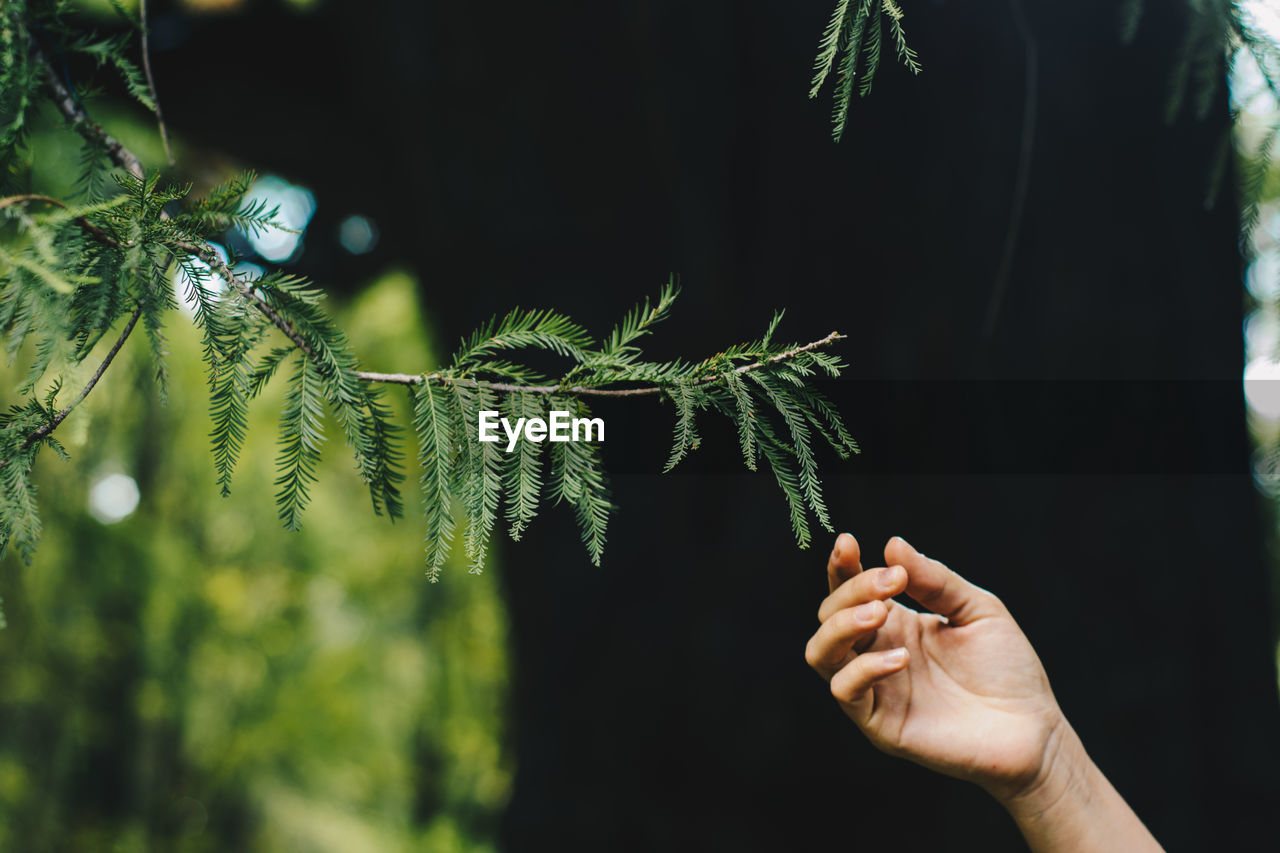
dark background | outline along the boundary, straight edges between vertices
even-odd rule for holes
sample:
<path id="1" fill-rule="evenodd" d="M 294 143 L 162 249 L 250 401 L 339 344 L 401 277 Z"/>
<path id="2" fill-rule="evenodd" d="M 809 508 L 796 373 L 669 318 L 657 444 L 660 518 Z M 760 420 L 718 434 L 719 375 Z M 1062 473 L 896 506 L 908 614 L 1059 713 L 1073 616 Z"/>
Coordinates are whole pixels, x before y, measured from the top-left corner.
<path id="1" fill-rule="evenodd" d="M 303 17 L 265 3 L 222 18 L 187 18 L 158 6 L 154 61 L 168 120 L 180 134 L 311 187 L 321 202 L 314 229 L 332 228 L 346 211 L 369 214 L 383 231 L 377 252 L 355 259 L 315 241 L 298 265 L 336 291 L 395 261 L 418 271 L 431 324 L 446 341 L 508 305 L 556 306 L 601 329 L 674 270 L 686 286 L 673 318 L 651 342 L 655 355 L 695 355 L 759 333 L 774 307 L 788 308 L 783 334 L 808 341 L 839 328 L 850 379 L 829 386 L 865 451 L 853 461 L 824 460 L 833 518 L 860 538 L 868 565 L 897 533 L 1003 597 L 1042 655 L 1062 705 L 1096 760 L 1169 850 L 1258 849 L 1273 840 L 1280 736 L 1263 506 L 1251 486 L 1241 381 L 1243 307 L 1235 204 L 1229 193 L 1205 205 L 1215 155 L 1231 125 L 1222 88 L 1207 118 L 1164 121 L 1171 74 L 1188 23 L 1182 3 L 1148 3 L 1135 44 L 1121 45 L 1114 2 L 1026 3 L 1038 63 L 1030 183 L 995 332 L 982 334 L 1010 226 L 1022 126 L 1028 52 L 1007 2 L 907 3 L 906 30 L 926 69 L 915 79 L 887 57 L 871 96 L 854 104 L 843 143 L 829 140 L 830 98 L 805 99 L 812 56 L 832 3 L 721 3 L 330 3 Z M 829 536 L 800 553 L 789 535 L 782 496 L 767 475 L 737 474 L 727 427 L 683 473 L 655 477 L 670 434 L 671 410 L 645 402 L 604 408 L 617 509 L 603 569 L 590 567 L 565 512 L 546 512 L 524 544 L 504 548 L 501 570 L 513 626 L 516 789 L 502 829 L 508 849 L 816 849 L 822 845 L 1021 849 L 1013 824 L 979 790 L 875 753 L 838 709 L 801 654 L 822 595 Z M 191 57 L 270 57 L 268 74 L 254 61 L 201 63 Z"/>

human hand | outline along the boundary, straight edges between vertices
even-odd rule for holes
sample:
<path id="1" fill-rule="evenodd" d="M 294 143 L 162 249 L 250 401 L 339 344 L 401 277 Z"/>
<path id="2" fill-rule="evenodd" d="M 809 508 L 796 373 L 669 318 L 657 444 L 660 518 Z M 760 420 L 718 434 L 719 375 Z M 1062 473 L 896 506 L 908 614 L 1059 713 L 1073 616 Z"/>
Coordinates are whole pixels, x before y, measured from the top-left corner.
<path id="1" fill-rule="evenodd" d="M 1084 746 L 1061 712 L 1036 653 L 1001 601 L 895 536 L 885 547 L 886 566 L 863 571 L 858 543 L 849 533 L 839 536 L 828 563 L 829 594 L 817 613 L 821 625 L 806 647 L 806 661 L 829 681 L 832 693 L 846 713 L 879 749 L 949 775 L 979 783 L 1009 811 L 1034 853 L 1159 853 L 1163 849 L 1086 753 Z M 904 592 L 930 612 L 919 612 L 891 599 Z"/>
<path id="2" fill-rule="evenodd" d="M 806 648 L 806 661 L 827 680 L 842 709 L 879 749 L 951 776 L 976 782 L 1007 805 L 1045 779 L 1063 743 L 1074 739 L 1051 690 L 1045 672 L 1030 643 L 999 599 L 919 552 L 899 537 L 888 541 L 884 567 L 863 571 L 859 544 L 850 534 L 839 536 L 828 563 L 829 594 L 817 613 L 821 624 Z M 930 612 L 919 612 L 891 599 L 904 592 Z"/>

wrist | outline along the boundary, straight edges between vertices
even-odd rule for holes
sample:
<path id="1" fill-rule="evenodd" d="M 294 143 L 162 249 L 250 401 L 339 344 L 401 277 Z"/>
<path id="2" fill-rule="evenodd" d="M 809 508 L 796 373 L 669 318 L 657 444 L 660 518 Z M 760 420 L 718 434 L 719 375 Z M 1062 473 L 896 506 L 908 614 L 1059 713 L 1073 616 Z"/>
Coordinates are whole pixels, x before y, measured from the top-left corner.
<path id="1" fill-rule="evenodd" d="M 1160 845 L 1087 754 L 1081 741 L 1064 718 L 1050 732 L 1040 772 L 1024 786 L 992 792 L 1011 815 L 1034 853 L 1095 853 L 1113 851 L 1161 853 Z"/>
<path id="2" fill-rule="evenodd" d="M 1049 731 L 1040 767 L 1033 777 L 1017 784 L 989 790 L 1020 826 L 1051 820 L 1056 812 L 1071 808 L 1073 804 L 1089 798 L 1093 764 L 1077 734 L 1064 717 L 1059 716 Z"/>

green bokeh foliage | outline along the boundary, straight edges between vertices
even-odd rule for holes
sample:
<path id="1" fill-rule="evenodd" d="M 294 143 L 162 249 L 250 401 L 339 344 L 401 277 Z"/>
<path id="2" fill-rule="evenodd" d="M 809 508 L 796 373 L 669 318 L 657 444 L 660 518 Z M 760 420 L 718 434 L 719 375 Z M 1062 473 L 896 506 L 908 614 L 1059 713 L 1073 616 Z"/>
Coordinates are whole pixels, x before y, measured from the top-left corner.
<path id="1" fill-rule="evenodd" d="M 273 502 L 280 382 L 251 407 L 250 432 L 230 499 L 219 498 L 208 446 L 207 388 L 195 329 L 176 311 L 168 328 L 171 380 L 167 406 L 157 401 L 144 341 L 130 341 L 99 387 L 58 432 L 74 458 L 68 465 L 45 453 L 35 466 L 46 527 L 41 547 L 30 567 L 10 555 L 0 567 L 0 589 L 10 626 L 0 634 L 0 850 L 487 850 L 512 777 L 503 748 L 503 701 L 506 682 L 505 619 L 492 574 L 471 575 L 458 564 L 437 585 L 425 582 L 416 512 L 396 526 L 374 515 L 335 424 L 301 533 L 281 530 Z M 432 364 L 413 279 L 393 270 L 336 315 L 370 364 Z M 111 470 L 135 477 L 142 497 L 136 513 L 114 525 L 99 524 L 86 509 L 91 483 Z M 0 385 L 12 390 L 24 366 L 21 361 L 0 373 Z M 409 423 L 406 394 L 393 394 L 398 423 Z M 98 361 L 96 354 L 66 386 L 72 393 Z M 408 477 L 416 478 L 410 445 Z"/>

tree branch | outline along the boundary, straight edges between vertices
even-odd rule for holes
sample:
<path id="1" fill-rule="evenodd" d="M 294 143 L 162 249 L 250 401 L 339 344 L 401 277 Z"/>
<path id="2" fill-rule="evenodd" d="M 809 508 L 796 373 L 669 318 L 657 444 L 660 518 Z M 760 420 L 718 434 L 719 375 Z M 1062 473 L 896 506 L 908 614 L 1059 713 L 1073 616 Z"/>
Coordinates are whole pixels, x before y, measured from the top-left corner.
<path id="1" fill-rule="evenodd" d="M 67 205 L 58 199 L 47 196 L 35 194 L 23 194 L 0 198 L 0 209 L 15 205 L 35 202 L 49 204 L 62 209 L 67 209 Z M 119 247 L 119 242 L 107 232 L 92 223 L 83 215 L 73 220 L 87 233 L 105 245 Z"/>
<path id="2" fill-rule="evenodd" d="M 417 385 L 432 381 L 471 387 L 483 386 L 494 391 L 546 394 L 565 393 L 576 396 L 619 397 L 651 396 L 661 393 L 666 387 L 653 385 L 631 388 L 615 389 L 576 385 L 566 386 L 558 384 L 534 386 L 449 377 L 438 373 L 425 374 L 382 373 L 366 371 L 357 371 L 356 376 L 365 381 L 409 385 Z M 742 375 L 785 361 L 790 360 L 801 354 L 823 348 L 846 337 L 834 331 L 822 339 L 791 349 L 768 358 L 741 365 L 729 372 Z M 705 376 L 691 384 L 698 386 L 714 383 L 725 374 L 718 373 Z"/>
<path id="3" fill-rule="evenodd" d="M 34 444 L 50 435 L 88 395 L 94 388 L 116 356 L 133 330 L 142 313 L 142 305 L 138 303 L 121 333 L 89 380 L 76 397 L 53 417 L 50 421 L 33 431 L 22 444 L 20 450 L 25 451 Z M 8 464 L 8 459 L 0 461 L 0 468 Z"/>
<path id="4" fill-rule="evenodd" d="M 128 338 L 142 313 L 142 307 L 140 303 L 135 308 L 123 331 L 91 378 L 74 400 L 63 409 L 48 423 L 35 430 L 25 439 L 20 449 L 24 451 L 53 432 L 92 390 Z M 25 194 L 0 198 L 0 209 L 18 204 L 45 203 L 64 209 L 67 205 L 55 198 L 34 194 Z M 106 245 L 118 246 L 119 242 L 104 230 L 93 224 L 86 217 L 80 216 L 73 220 L 87 233 Z M 9 463 L 6 459 L 0 461 L 0 469 Z"/>
<path id="5" fill-rule="evenodd" d="M 482 386 L 498 392 L 522 392 L 548 395 L 562 393 L 583 397 L 627 397 L 650 396 L 661 394 L 666 386 L 656 385 L 628 388 L 607 388 L 577 385 L 526 385 L 450 377 L 439 373 L 417 374 L 356 371 L 355 376 L 363 381 L 407 385 L 411 386 L 433 381 L 470 387 Z M 303 352 L 314 361 L 316 353 L 304 336 L 285 318 L 263 299 L 252 283 L 235 274 L 227 263 L 206 244 L 179 240 L 174 247 L 199 259 L 244 297 Z M 54 95 L 55 102 L 76 131 L 87 138 L 104 145 L 114 163 L 142 179 L 142 165 L 136 156 L 89 118 L 78 102 L 72 97 L 42 55 L 36 58 L 45 63 L 47 82 Z M 794 358 L 801 354 L 826 347 L 845 337 L 834 331 L 826 337 L 773 356 L 736 367 L 731 372 L 742 375 Z M 694 385 L 712 384 L 724 374 L 712 374 L 697 380 Z"/>
<path id="6" fill-rule="evenodd" d="M 231 285 L 309 357 L 315 359 L 314 350 L 300 332 L 259 295 L 253 284 L 236 275 L 222 259 L 206 245 L 184 241 L 178 241 L 175 246 L 205 263 L 226 282 Z"/>
<path id="7" fill-rule="evenodd" d="M 147 0 L 140 0 L 139 16 L 140 20 L 142 65 L 155 112 L 161 138 L 168 162 L 172 167 L 175 163 L 154 80 L 151 67 L 149 45 L 149 33 L 147 9 Z"/>
<path id="8" fill-rule="evenodd" d="M 53 96 L 54 102 L 76 131 L 87 138 L 101 143 L 115 163 L 128 171 L 140 180 L 144 178 L 144 172 L 140 160 L 120 142 L 110 135 L 98 124 L 91 120 L 78 100 L 72 95 L 34 41 L 31 46 L 32 55 L 35 61 L 43 64 L 46 77 L 45 81 Z"/>

